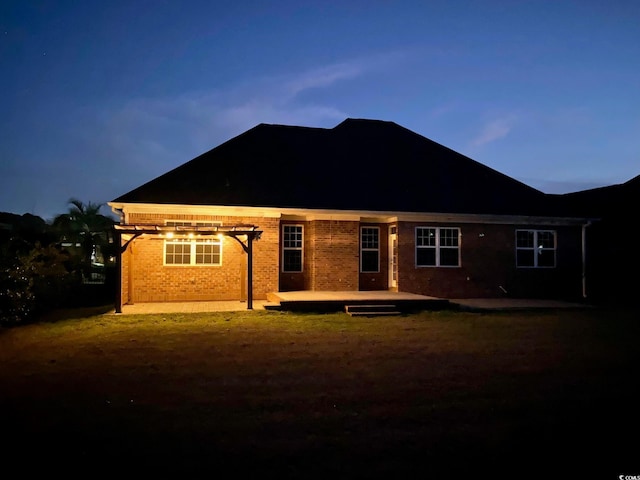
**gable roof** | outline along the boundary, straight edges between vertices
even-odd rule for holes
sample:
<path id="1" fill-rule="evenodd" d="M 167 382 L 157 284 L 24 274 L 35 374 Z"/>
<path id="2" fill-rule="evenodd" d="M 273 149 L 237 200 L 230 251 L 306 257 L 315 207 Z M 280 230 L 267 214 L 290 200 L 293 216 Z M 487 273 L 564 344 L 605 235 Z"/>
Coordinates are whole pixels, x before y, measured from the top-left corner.
<path id="1" fill-rule="evenodd" d="M 164 204 L 247 206 L 348 210 L 485 214 L 552 215 L 547 195 L 499 172 L 392 122 L 362 119 L 347 119 L 332 129 L 260 124 L 178 167 L 115 199 L 112 203 L 149 203 Z"/>

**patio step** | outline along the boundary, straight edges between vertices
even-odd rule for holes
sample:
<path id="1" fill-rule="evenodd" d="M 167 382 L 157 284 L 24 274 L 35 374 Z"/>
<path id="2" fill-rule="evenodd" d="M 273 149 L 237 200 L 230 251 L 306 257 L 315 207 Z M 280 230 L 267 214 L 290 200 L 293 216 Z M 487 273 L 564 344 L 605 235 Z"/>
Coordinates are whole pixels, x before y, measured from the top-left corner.
<path id="1" fill-rule="evenodd" d="M 345 305 L 345 312 L 351 316 L 379 316 L 400 315 L 401 313 L 394 304 L 357 304 L 353 305 Z"/>
<path id="2" fill-rule="evenodd" d="M 282 306 L 281 306 L 280 302 L 268 302 L 270 301 L 263 303 L 263 308 L 266 310 L 278 311 L 282 310 Z"/>

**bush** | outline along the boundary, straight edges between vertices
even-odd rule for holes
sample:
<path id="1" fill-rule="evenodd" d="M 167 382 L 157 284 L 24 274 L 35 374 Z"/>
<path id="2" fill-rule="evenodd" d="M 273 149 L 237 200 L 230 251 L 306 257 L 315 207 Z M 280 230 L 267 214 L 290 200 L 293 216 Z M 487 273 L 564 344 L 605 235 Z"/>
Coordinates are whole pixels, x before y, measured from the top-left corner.
<path id="1" fill-rule="evenodd" d="M 5 265 L 2 270 L 3 274 L 0 283 L 0 324 L 7 326 L 26 322 L 45 312 L 65 304 L 74 290 L 79 284 L 79 278 L 69 261 L 69 257 L 53 246 L 44 247 L 37 245 L 28 254 L 17 257 L 12 264 Z"/>
<path id="2" fill-rule="evenodd" d="M 15 266 L 5 266 L 2 270 L 2 275 L 0 278 L 0 325 L 4 326 L 8 326 L 21 323 L 32 317 L 36 310 L 36 303 L 35 296 L 33 292 L 32 283 L 25 268 L 19 264 Z"/>

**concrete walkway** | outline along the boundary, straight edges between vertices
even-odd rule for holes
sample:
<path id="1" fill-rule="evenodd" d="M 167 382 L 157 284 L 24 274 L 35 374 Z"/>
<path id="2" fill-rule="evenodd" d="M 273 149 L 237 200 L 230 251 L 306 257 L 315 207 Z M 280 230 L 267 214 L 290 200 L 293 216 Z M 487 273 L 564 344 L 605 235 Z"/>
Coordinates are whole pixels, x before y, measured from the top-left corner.
<path id="1" fill-rule="evenodd" d="M 169 313 L 196 313 L 226 311 L 240 311 L 247 310 L 247 302 L 235 301 L 200 301 L 198 302 L 159 302 L 139 303 L 130 305 L 128 304 L 122 306 L 122 314 L 146 314 Z M 270 302 L 263 300 L 253 300 L 253 310 L 265 310 L 265 305 Z M 115 310 L 110 313 L 115 313 Z"/>
<path id="2" fill-rule="evenodd" d="M 562 309 L 571 308 L 575 309 L 584 308 L 590 308 L 590 305 L 581 303 L 560 301 L 559 300 L 527 299 L 495 298 L 496 299 L 479 298 L 475 299 L 449 299 L 450 304 L 457 305 L 460 309 L 467 310 L 485 311 L 488 310 L 518 310 L 541 309 Z"/>

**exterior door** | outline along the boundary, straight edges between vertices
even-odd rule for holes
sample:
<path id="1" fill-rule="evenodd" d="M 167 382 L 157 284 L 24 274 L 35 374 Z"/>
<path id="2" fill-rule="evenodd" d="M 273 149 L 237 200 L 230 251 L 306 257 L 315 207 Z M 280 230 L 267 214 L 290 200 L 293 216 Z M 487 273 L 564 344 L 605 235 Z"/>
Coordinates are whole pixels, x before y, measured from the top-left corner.
<path id="1" fill-rule="evenodd" d="M 389 253 L 388 257 L 389 261 L 389 266 L 388 270 L 389 274 L 389 289 L 397 289 L 398 265 L 398 261 L 397 254 L 398 250 L 397 243 L 397 226 L 389 226 Z"/>

